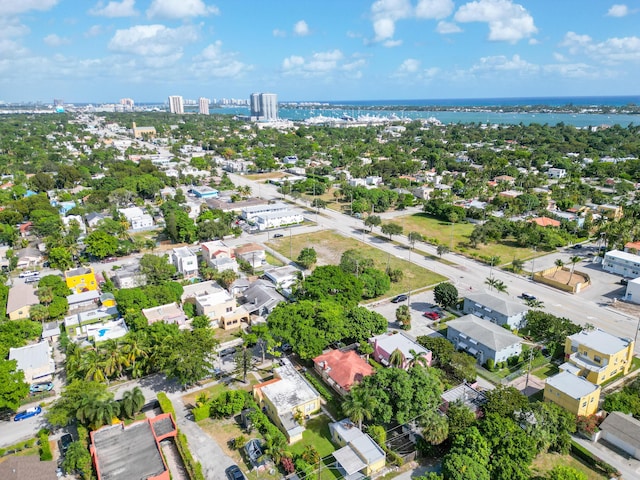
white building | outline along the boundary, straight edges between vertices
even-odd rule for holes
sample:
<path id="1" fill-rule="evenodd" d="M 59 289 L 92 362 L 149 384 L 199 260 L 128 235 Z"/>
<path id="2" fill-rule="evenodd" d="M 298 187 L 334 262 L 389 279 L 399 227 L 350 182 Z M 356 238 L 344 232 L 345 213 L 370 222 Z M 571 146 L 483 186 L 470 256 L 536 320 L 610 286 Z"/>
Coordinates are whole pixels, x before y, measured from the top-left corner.
<path id="1" fill-rule="evenodd" d="M 46 340 L 38 343 L 16 348 L 10 348 L 8 360 L 16 360 L 17 364 L 17 369 L 24 372 L 25 382 L 32 383 L 51 380 L 55 370 L 55 365 L 52 353 L 52 348 Z"/>
<path id="2" fill-rule="evenodd" d="M 68 231 L 72 222 L 76 222 L 82 234 L 85 235 L 87 234 L 85 223 L 80 215 L 70 215 L 65 217 L 64 215 L 61 219 L 67 231 Z"/>
<path id="3" fill-rule="evenodd" d="M 565 178 L 567 174 L 567 173 L 566 169 L 552 167 L 547 170 L 547 176 L 550 178 L 554 179 L 558 179 Z"/>
<path id="4" fill-rule="evenodd" d="M 184 104 L 183 97 L 181 96 L 170 96 L 168 97 L 170 112 L 176 114 L 183 114 L 184 112 Z"/>
<path id="5" fill-rule="evenodd" d="M 630 280 L 629 280 L 627 285 L 625 297 L 626 300 L 633 303 L 640 304 L 640 277 Z"/>
<path id="6" fill-rule="evenodd" d="M 119 213 L 124 216 L 129 224 L 129 230 L 139 230 L 152 227 L 154 226 L 153 218 L 148 214 L 143 211 L 140 207 L 130 207 L 128 208 L 123 208 L 119 209 Z"/>
<path id="7" fill-rule="evenodd" d="M 277 120 L 277 95 L 272 93 L 252 93 L 250 99 L 250 114 L 253 119 L 264 121 L 268 121 Z"/>
<path id="8" fill-rule="evenodd" d="M 204 97 L 200 97 L 199 100 L 199 114 L 205 115 L 209 115 L 209 99 Z"/>
<path id="9" fill-rule="evenodd" d="M 187 247 L 179 247 L 173 249 L 170 257 L 172 264 L 176 267 L 177 271 L 185 277 L 192 277 L 198 275 L 198 263 L 197 256 Z"/>
<path id="10" fill-rule="evenodd" d="M 617 250 L 611 250 L 605 254 L 602 264 L 602 270 L 629 278 L 635 278 L 640 277 L 640 255 L 639 255 Z"/>
<path id="11" fill-rule="evenodd" d="M 281 213 L 290 210 L 290 206 L 288 204 L 277 202 L 278 203 L 250 206 L 246 207 L 241 210 L 241 217 L 248 221 L 253 221 L 257 217 L 261 215 L 270 213 L 279 212 Z"/>
<path id="12" fill-rule="evenodd" d="M 255 218 L 259 230 L 261 231 L 273 228 L 277 228 L 290 225 L 297 224 L 304 222 L 304 218 L 302 214 L 290 210 L 282 212 L 277 212 L 267 213 L 260 215 Z"/>

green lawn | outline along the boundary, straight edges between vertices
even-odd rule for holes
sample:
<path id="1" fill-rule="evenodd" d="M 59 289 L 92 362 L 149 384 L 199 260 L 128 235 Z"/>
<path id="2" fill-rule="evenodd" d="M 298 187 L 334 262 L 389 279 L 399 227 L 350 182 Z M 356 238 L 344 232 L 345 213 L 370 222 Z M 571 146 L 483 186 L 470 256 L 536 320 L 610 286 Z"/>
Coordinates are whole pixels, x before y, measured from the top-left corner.
<path id="1" fill-rule="evenodd" d="M 279 267 L 284 265 L 284 263 L 270 253 L 269 252 L 265 252 L 266 260 L 268 264 L 272 266 Z"/>
<path id="2" fill-rule="evenodd" d="M 419 213 L 396 218 L 396 222 L 403 226 L 405 234 L 412 231 L 420 232 L 431 243 L 443 244 L 449 247 L 453 246 L 453 250 L 473 257 L 486 257 L 499 256 L 502 264 L 510 263 L 514 258 L 526 260 L 533 257 L 534 252 L 530 249 L 517 246 L 514 241 L 507 239 L 499 243 L 493 243 L 486 245 L 479 245 L 475 248 L 470 246 L 469 239 L 474 227 L 472 223 L 455 223 L 452 228 L 451 223 L 440 220 L 422 213 Z"/>
<path id="3" fill-rule="evenodd" d="M 592 470 L 586 465 L 576 458 L 570 455 L 563 455 L 556 453 L 543 453 L 545 454 L 540 454 L 533 460 L 531 471 L 533 473 L 541 476 L 552 469 L 557 465 L 570 466 L 586 474 L 588 480 L 604 480 L 607 478 Z"/>
<path id="4" fill-rule="evenodd" d="M 533 375 L 543 380 L 558 373 L 560 369 L 556 365 L 548 364 L 548 365 L 533 371 Z"/>
<path id="5" fill-rule="evenodd" d="M 307 445 L 313 445 L 317 450 L 321 457 L 325 457 L 331 454 L 336 448 L 331 441 L 331 437 L 329 427 L 330 419 L 326 415 L 322 414 L 312 418 L 306 422 L 305 429 L 303 433 L 303 439 L 297 442 L 290 447 L 293 454 L 301 454 Z"/>
<path id="6" fill-rule="evenodd" d="M 267 245 L 286 257 L 296 259 L 303 247 L 313 247 L 316 251 L 318 258 L 318 265 L 339 264 L 342 253 L 350 249 L 357 249 L 363 254 L 373 259 L 376 267 L 385 271 L 388 264 L 391 269 L 400 269 L 405 273 L 401 282 L 391 284 L 391 288 L 384 296 L 392 296 L 406 291 L 424 288 L 445 281 L 446 278 L 436 273 L 388 254 L 374 247 L 354 239 L 343 236 L 331 231 L 323 231 L 306 234 L 288 236 L 272 240 Z"/>

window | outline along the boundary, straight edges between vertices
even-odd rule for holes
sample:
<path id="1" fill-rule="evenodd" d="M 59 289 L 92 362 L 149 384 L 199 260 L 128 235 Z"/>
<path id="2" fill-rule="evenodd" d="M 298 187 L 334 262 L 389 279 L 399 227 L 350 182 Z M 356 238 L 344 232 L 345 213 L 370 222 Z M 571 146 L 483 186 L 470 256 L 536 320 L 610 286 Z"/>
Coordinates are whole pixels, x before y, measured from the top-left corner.
<path id="1" fill-rule="evenodd" d="M 572 345 L 571 350 L 572 353 L 578 352 L 576 351 L 578 350 L 577 347 Z"/>
<path id="2" fill-rule="evenodd" d="M 600 357 L 596 355 L 594 355 L 594 360 L 596 363 L 600 363 L 601 361 L 601 357 Z"/>
<path id="3" fill-rule="evenodd" d="M 233 311 L 233 307 L 227 307 L 226 310 L 227 314 L 228 313 Z"/>
<path id="4" fill-rule="evenodd" d="M 587 403 L 586 401 L 582 403 L 582 407 L 586 407 Z"/>

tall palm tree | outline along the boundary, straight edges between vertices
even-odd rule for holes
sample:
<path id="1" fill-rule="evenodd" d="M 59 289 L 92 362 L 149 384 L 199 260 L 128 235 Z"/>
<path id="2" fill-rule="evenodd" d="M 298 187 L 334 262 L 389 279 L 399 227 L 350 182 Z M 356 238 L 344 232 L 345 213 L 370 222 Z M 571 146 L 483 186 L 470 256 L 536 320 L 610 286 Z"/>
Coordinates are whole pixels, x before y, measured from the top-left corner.
<path id="1" fill-rule="evenodd" d="M 447 417 L 436 411 L 435 412 L 431 412 L 420 419 L 420 425 L 422 429 L 423 436 L 425 440 L 432 445 L 438 445 L 444 442 L 448 438 L 449 432 L 449 426 Z"/>
<path id="2" fill-rule="evenodd" d="M 106 378 L 104 360 L 100 354 L 93 348 L 85 352 L 82 361 L 81 371 L 84 373 L 85 380 L 89 381 L 104 382 Z"/>
<path id="3" fill-rule="evenodd" d="M 401 368 L 405 360 L 404 356 L 400 350 L 396 348 L 391 354 L 389 358 L 389 362 L 390 366 L 398 368 Z"/>
<path id="4" fill-rule="evenodd" d="M 136 386 L 131 390 L 125 391 L 121 400 L 120 405 L 121 413 L 125 415 L 129 418 L 133 418 L 136 413 L 141 409 L 145 402 L 145 398 L 140 387 Z"/>
<path id="5" fill-rule="evenodd" d="M 423 367 L 428 367 L 428 360 L 426 357 L 424 352 L 417 352 L 413 349 L 409 349 L 409 353 L 411 356 L 407 363 L 407 367 L 410 368 L 414 366 L 419 365 Z"/>
<path id="6" fill-rule="evenodd" d="M 512 262 L 512 268 L 513 272 L 517 274 L 521 272 L 522 272 L 524 265 L 524 261 L 521 259 L 514 258 Z"/>
<path id="7" fill-rule="evenodd" d="M 124 352 L 120 343 L 116 340 L 109 340 L 104 343 L 101 353 L 105 356 L 104 365 L 105 374 L 110 378 L 117 374 L 120 375 L 125 367 L 129 367 L 130 365 L 127 355 Z"/>
<path id="8" fill-rule="evenodd" d="M 356 387 L 351 389 L 350 393 L 346 396 L 342 405 L 342 409 L 344 414 L 353 421 L 358 423 L 359 428 L 362 429 L 362 423 L 364 419 L 371 420 L 373 417 L 372 408 L 373 406 L 371 397 L 364 395 L 362 391 Z"/>
<path id="9" fill-rule="evenodd" d="M 492 277 L 487 277 L 489 278 L 486 278 L 484 283 L 489 286 L 490 291 L 491 290 L 494 288 L 495 288 L 496 284 L 498 281 L 496 278 Z"/>
<path id="10" fill-rule="evenodd" d="M 36 294 L 40 302 L 45 305 L 49 305 L 53 300 L 54 296 L 53 292 L 53 288 L 48 286 L 44 286 L 39 288 L 36 292 Z"/>
<path id="11" fill-rule="evenodd" d="M 494 286 L 497 292 L 502 293 L 506 293 L 507 291 L 507 285 L 501 280 L 496 279 Z"/>
<path id="12" fill-rule="evenodd" d="M 567 283 L 569 285 L 572 279 L 575 267 L 576 264 L 582 261 L 582 258 L 579 256 L 573 256 L 570 258 L 571 268 L 570 275 L 569 279 Z"/>
<path id="13" fill-rule="evenodd" d="M 564 261 L 561 259 L 556 259 L 554 263 L 556 267 L 556 269 L 553 275 L 553 277 L 554 279 L 556 275 L 559 269 L 560 271 L 564 265 Z"/>

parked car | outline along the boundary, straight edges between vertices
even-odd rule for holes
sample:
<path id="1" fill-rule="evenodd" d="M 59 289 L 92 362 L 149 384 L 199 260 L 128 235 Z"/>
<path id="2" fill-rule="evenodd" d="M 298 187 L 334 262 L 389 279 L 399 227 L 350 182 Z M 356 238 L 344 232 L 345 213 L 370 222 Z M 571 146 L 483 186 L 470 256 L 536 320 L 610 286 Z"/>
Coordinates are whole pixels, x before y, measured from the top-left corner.
<path id="1" fill-rule="evenodd" d="M 74 441 L 73 438 L 71 434 L 67 433 L 62 436 L 59 441 L 60 451 L 63 455 L 65 455 L 70 445 Z"/>
<path id="2" fill-rule="evenodd" d="M 584 248 L 582 244 L 576 244 L 571 247 L 571 248 L 575 250 L 580 249 Z"/>
<path id="3" fill-rule="evenodd" d="M 226 475 L 229 480 L 246 480 L 246 478 L 237 465 L 232 465 L 225 470 Z"/>
<path id="4" fill-rule="evenodd" d="M 232 355 L 236 353 L 237 349 L 234 347 L 228 347 L 230 348 L 226 348 L 220 351 L 220 356 L 223 357 Z"/>
<path id="5" fill-rule="evenodd" d="M 39 276 L 35 276 L 29 277 L 25 279 L 25 283 L 36 283 L 40 281 L 41 277 L 38 275 Z"/>
<path id="6" fill-rule="evenodd" d="M 273 238 L 280 238 L 284 236 L 282 233 L 277 233 L 273 235 Z"/>
<path id="7" fill-rule="evenodd" d="M 428 311 L 424 313 L 423 316 L 428 318 L 432 320 L 437 320 L 441 317 L 440 316 L 437 312 L 433 311 Z"/>
<path id="8" fill-rule="evenodd" d="M 622 285 L 628 285 L 629 279 L 627 278 L 623 278 L 618 282 Z"/>
<path id="9" fill-rule="evenodd" d="M 400 303 L 405 301 L 408 300 L 408 296 L 404 294 L 399 294 L 401 295 L 398 295 L 391 300 L 392 303 Z"/>
<path id="10" fill-rule="evenodd" d="M 28 409 L 22 412 L 17 413 L 14 418 L 14 421 L 19 421 L 27 419 L 40 414 L 42 412 L 42 408 L 40 406 L 36 406 Z"/>
<path id="11" fill-rule="evenodd" d="M 532 301 L 537 299 L 538 298 L 533 295 L 529 294 L 525 292 L 526 293 L 522 293 L 521 298 L 525 300 Z"/>
<path id="12" fill-rule="evenodd" d="M 52 390 L 54 385 L 50 382 L 45 382 L 47 383 L 39 383 L 30 385 L 30 393 L 36 393 L 48 391 Z"/>

